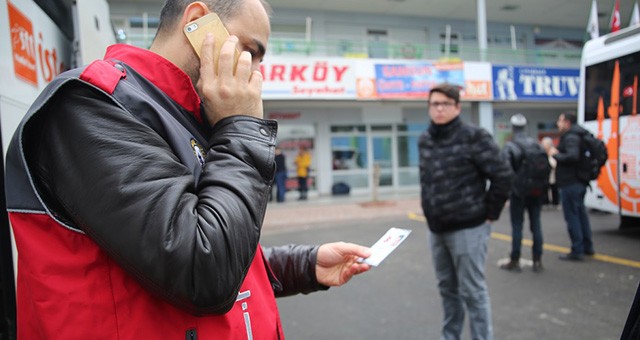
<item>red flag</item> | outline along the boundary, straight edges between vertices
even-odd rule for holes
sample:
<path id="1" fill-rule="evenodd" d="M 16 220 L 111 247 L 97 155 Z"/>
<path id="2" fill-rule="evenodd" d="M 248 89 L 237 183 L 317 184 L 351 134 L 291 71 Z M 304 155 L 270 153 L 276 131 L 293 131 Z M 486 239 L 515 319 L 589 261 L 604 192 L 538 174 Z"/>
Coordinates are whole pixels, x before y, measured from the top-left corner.
<path id="1" fill-rule="evenodd" d="M 615 32 L 621 29 L 621 25 L 620 13 L 619 8 L 619 0 L 615 0 L 615 2 L 610 22 L 611 32 Z"/>

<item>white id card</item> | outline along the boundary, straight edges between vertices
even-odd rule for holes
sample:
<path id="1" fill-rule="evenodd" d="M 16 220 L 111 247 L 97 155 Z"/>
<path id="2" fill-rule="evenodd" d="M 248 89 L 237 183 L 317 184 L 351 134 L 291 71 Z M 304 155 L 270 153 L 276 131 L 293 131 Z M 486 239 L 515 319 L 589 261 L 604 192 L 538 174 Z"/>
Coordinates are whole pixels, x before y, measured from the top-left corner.
<path id="1" fill-rule="evenodd" d="M 359 259 L 359 261 L 373 266 L 377 266 L 392 252 L 406 239 L 412 230 L 395 228 L 391 227 L 371 248 L 372 255 L 365 259 Z"/>

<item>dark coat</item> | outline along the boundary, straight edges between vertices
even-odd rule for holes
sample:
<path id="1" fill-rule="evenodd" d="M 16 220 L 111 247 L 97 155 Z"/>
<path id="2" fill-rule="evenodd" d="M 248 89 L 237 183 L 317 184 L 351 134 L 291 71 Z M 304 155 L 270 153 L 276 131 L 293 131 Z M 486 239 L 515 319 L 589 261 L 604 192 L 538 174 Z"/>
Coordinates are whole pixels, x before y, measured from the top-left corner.
<path id="1" fill-rule="evenodd" d="M 581 149 L 581 144 L 584 134 L 589 133 L 587 130 L 577 125 L 572 125 L 570 129 L 563 134 L 557 147 L 559 153 L 553 156 L 557 160 L 556 177 L 556 184 L 560 187 L 576 183 L 582 182 L 577 176 L 577 172 L 579 165 Z"/>
<path id="2" fill-rule="evenodd" d="M 497 220 L 510 191 L 513 172 L 506 160 L 499 156 L 500 150 L 489 133 L 482 128 L 465 123 L 459 117 L 444 125 L 432 124 L 421 136 L 419 141 L 420 163 L 420 176 L 422 207 L 430 229 L 436 233 L 448 232 L 477 226 L 488 220 Z"/>

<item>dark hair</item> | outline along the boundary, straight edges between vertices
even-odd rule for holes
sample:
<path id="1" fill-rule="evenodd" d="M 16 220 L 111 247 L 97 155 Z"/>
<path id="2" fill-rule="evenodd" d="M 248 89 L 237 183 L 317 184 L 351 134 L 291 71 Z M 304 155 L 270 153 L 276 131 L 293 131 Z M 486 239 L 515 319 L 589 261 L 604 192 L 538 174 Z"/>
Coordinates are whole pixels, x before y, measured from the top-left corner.
<path id="1" fill-rule="evenodd" d="M 430 98 L 433 93 L 437 92 L 442 94 L 449 98 L 453 99 L 457 105 L 458 102 L 459 104 L 460 98 L 460 87 L 458 86 L 446 83 L 442 83 L 435 86 L 430 90 L 429 97 Z"/>
<path id="2" fill-rule="evenodd" d="M 568 121 L 573 125 L 577 123 L 577 117 L 575 113 L 571 112 L 563 112 L 564 119 Z"/>
<path id="3" fill-rule="evenodd" d="M 166 1 L 161 10 L 157 35 L 167 33 L 173 29 L 175 25 L 180 19 L 184 11 L 188 5 L 196 1 L 197 0 L 166 0 Z M 208 7 L 210 11 L 215 12 L 220 18 L 224 22 L 238 13 L 244 3 L 245 0 L 200 0 Z M 271 6 L 264 0 L 260 0 L 268 15 L 271 15 Z"/>

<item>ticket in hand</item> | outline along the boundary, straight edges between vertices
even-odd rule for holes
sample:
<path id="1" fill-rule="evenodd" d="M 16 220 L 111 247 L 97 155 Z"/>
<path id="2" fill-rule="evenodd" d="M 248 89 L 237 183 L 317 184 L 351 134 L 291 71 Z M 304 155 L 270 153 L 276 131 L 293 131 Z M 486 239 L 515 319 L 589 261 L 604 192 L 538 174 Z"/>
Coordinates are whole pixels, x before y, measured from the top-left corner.
<path id="1" fill-rule="evenodd" d="M 377 266 L 393 251 L 406 239 L 412 230 L 395 228 L 391 227 L 370 249 L 372 253 L 368 258 L 364 259 L 361 258 L 357 260 L 372 266 Z"/>

